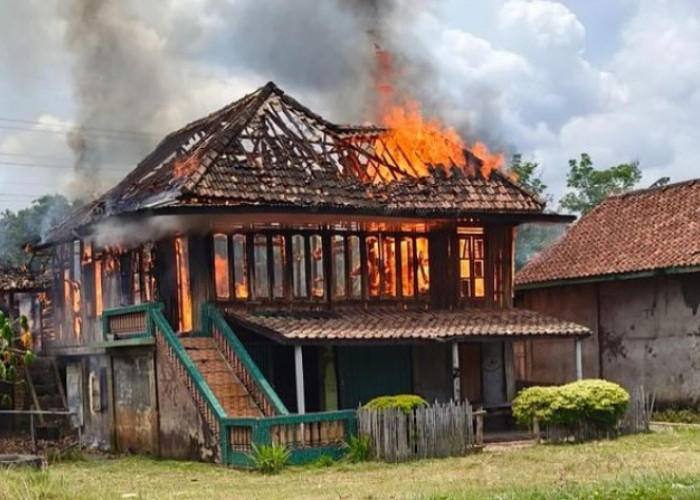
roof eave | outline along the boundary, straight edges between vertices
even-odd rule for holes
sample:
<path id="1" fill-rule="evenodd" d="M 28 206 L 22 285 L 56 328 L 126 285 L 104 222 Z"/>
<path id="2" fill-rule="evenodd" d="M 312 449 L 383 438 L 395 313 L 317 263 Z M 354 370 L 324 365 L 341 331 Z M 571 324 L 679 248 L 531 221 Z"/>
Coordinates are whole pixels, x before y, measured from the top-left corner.
<path id="1" fill-rule="evenodd" d="M 676 266 L 639 271 L 634 271 L 582 277 L 563 278 L 552 280 L 531 282 L 518 284 L 516 280 L 515 291 L 519 291 L 575 285 L 607 282 L 614 281 L 648 278 L 661 276 L 683 274 L 696 272 L 700 272 L 700 266 Z"/>

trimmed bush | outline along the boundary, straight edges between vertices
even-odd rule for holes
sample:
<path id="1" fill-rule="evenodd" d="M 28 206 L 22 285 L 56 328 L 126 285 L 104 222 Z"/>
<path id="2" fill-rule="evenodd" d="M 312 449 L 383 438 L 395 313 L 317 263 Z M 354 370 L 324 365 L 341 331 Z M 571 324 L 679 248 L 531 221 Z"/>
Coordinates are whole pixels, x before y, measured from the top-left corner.
<path id="1" fill-rule="evenodd" d="M 395 409 L 399 409 L 407 414 L 416 408 L 423 407 L 428 407 L 428 402 L 418 395 L 404 394 L 399 395 L 389 396 L 381 396 L 373 399 L 364 405 L 364 408 L 371 409 L 385 409 L 390 408 Z"/>
<path id="2" fill-rule="evenodd" d="M 513 415 L 520 424 L 530 425 L 535 417 L 544 426 L 565 428 L 575 433 L 585 429 L 592 429 L 599 433 L 608 433 L 616 429 L 627 408 L 630 398 L 627 392 L 617 384 L 603 380 L 590 379 L 579 381 L 556 387 L 531 387 L 520 392 L 513 402 Z"/>

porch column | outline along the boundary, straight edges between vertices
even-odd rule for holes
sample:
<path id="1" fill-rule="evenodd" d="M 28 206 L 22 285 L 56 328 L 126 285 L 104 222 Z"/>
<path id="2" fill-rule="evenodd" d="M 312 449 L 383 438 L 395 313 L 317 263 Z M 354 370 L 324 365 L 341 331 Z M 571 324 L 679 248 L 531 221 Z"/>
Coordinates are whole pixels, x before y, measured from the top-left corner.
<path id="1" fill-rule="evenodd" d="M 305 414 L 304 381 L 303 362 L 302 345 L 295 345 L 294 349 L 295 365 L 296 392 L 297 400 L 297 412 L 300 414 Z"/>
<path id="2" fill-rule="evenodd" d="M 460 402 L 462 398 L 461 397 L 461 391 L 460 387 L 461 379 L 460 374 L 459 351 L 459 346 L 457 340 L 452 343 L 452 366 L 453 388 L 453 398 L 455 402 Z"/>
<path id="3" fill-rule="evenodd" d="M 582 350 L 582 341 L 580 337 L 575 337 L 575 358 L 576 380 L 582 380 L 583 378 Z"/>

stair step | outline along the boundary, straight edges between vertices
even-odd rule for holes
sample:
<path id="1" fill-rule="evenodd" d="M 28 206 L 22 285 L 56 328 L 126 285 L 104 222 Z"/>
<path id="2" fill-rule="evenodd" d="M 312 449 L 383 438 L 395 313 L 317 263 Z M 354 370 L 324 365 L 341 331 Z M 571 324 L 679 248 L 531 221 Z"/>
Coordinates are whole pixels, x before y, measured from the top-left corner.
<path id="1" fill-rule="evenodd" d="M 216 349 L 216 343 L 213 338 L 209 337 L 181 337 L 179 340 L 183 346 L 187 349 L 201 349 L 212 348 Z"/>

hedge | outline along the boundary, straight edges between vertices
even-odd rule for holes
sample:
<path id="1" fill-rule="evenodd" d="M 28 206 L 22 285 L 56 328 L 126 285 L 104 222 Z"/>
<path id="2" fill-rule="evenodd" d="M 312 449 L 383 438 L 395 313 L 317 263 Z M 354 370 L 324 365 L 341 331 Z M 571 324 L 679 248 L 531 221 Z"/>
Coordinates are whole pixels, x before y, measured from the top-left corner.
<path id="1" fill-rule="evenodd" d="M 620 385 L 604 380 L 590 379 L 575 382 L 560 386 L 544 387 L 537 386 L 528 388 L 520 392 L 513 402 L 512 411 L 517 422 L 524 425 L 530 425 L 535 417 L 542 426 L 563 427 L 574 432 L 586 428 L 592 428 L 599 432 L 608 433 L 616 429 L 628 406 L 630 396 Z"/>
<path id="2" fill-rule="evenodd" d="M 369 409 L 387 409 L 385 408 L 400 409 L 405 413 L 409 413 L 416 408 L 428 406 L 428 402 L 418 395 L 406 394 L 399 394 L 401 395 L 387 396 L 382 396 L 374 398 L 364 405 L 364 408 Z"/>

